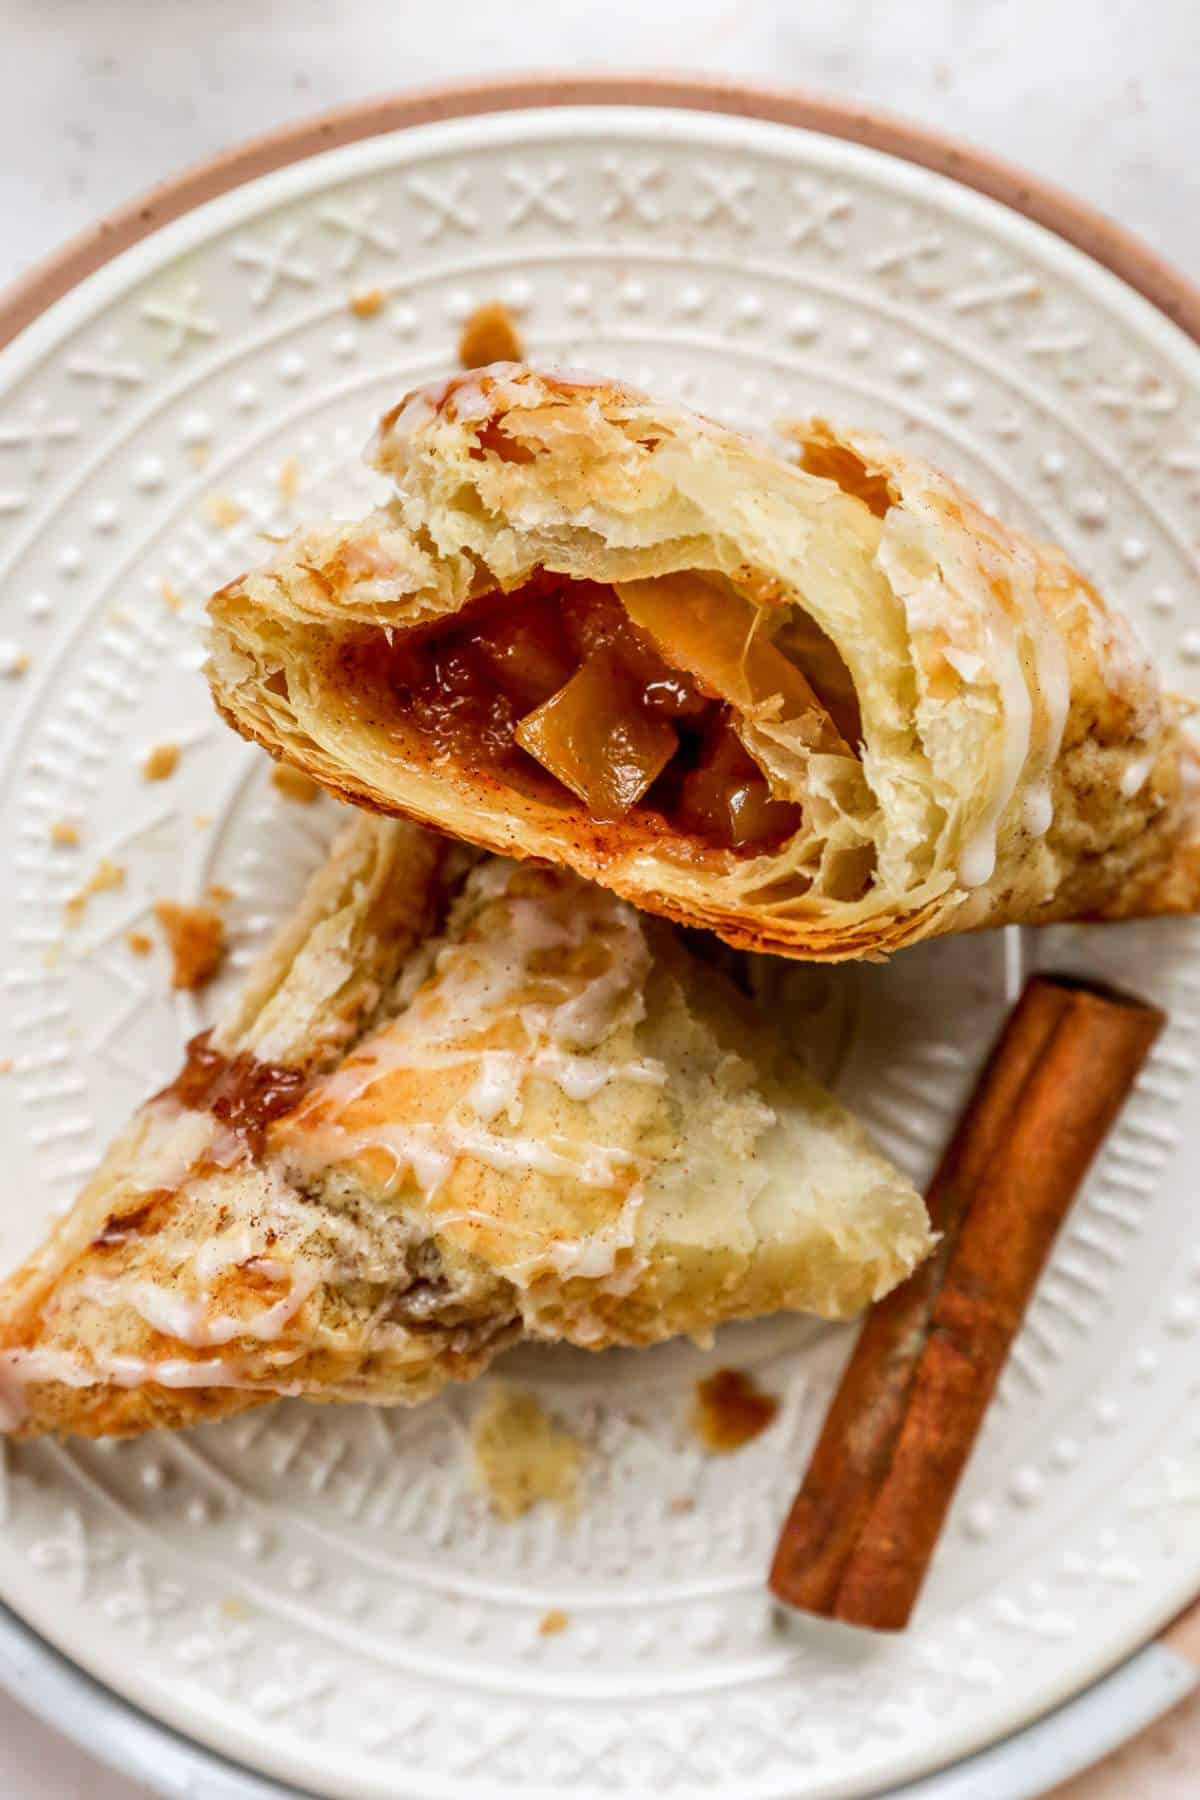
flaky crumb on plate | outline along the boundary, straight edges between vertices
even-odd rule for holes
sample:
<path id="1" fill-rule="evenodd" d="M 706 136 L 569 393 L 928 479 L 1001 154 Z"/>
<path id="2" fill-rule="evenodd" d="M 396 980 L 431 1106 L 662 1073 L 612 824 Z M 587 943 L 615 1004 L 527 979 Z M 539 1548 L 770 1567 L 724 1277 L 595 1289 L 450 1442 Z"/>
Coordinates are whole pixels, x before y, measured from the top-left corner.
<path id="1" fill-rule="evenodd" d="M 483 367 L 495 362 L 518 362 L 523 360 L 524 352 L 516 323 L 508 309 L 500 301 L 491 301 L 476 307 L 465 320 L 460 334 L 458 350 L 459 362 L 464 369 Z"/>
<path id="2" fill-rule="evenodd" d="M 386 303 L 386 293 L 379 286 L 359 291 L 351 295 L 349 305 L 351 312 L 360 319 L 368 319 L 377 315 Z"/>
<path id="3" fill-rule="evenodd" d="M 245 509 L 228 496 L 220 493 L 212 493 L 205 497 L 204 511 L 213 524 L 222 529 L 230 529 L 245 517 Z"/>
<path id="4" fill-rule="evenodd" d="M 477 1485 L 487 1494 L 493 1510 L 508 1522 L 518 1519 L 540 1501 L 548 1501 L 571 1514 L 577 1507 L 579 1478 L 588 1453 L 584 1445 L 544 1410 L 536 1394 L 495 1382 L 471 1424 L 471 1446 Z"/>
<path id="5" fill-rule="evenodd" d="M 156 782 L 168 779 L 177 769 L 180 758 L 180 750 L 178 745 L 172 742 L 165 742 L 151 747 L 142 764 L 143 778 L 149 782 Z"/>
<path id="6" fill-rule="evenodd" d="M 293 455 L 288 455 L 281 464 L 277 476 L 277 487 L 280 498 L 285 504 L 294 499 L 299 487 L 300 469 L 298 459 Z"/>
<path id="7" fill-rule="evenodd" d="M 69 924 L 74 927 L 81 923 L 91 899 L 106 892 L 118 890 L 124 887 L 126 880 L 126 872 L 124 867 L 107 858 L 103 858 L 86 884 L 66 902 L 64 910 Z"/>
<path id="8" fill-rule="evenodd" d="M 192 906 L 160 899 L 154 905 L 154 913 L 163 931 L 172 959 L 172 987 L 177 990 L 195 991 L 203 987 L 214 977 L 222 962 L 226 951 L 226 934 L 224 922 L 214 907 Z"/>

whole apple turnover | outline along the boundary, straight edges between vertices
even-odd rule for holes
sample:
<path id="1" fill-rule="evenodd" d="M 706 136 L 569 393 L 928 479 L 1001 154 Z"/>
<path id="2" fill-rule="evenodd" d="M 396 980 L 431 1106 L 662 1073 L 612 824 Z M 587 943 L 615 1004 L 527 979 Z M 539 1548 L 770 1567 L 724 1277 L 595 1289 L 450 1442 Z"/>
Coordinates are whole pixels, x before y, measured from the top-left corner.
<path id="1" fill-rule="evenodd" d="M 193 1040 L 179 1076 L 142 1108 L 47 1244 L 0 1289 L 0 1393 L 12 1431 L 117 1435 L 220 1416 L 283 1394 L 313 1400 L 412 1403 L 478 1373 L 519 1338 L 634 1347 L 785 1308 L 849 1316 L 904 1278 L 932 1244 L 924 1205 L 837 1103 L 807 1078 L 728 979 L 682 946 L 672 928 L 565 870 L 490 858 L 476 862 L 413 824 L 363 817 L 350 827 L 220 1029 Z"/>

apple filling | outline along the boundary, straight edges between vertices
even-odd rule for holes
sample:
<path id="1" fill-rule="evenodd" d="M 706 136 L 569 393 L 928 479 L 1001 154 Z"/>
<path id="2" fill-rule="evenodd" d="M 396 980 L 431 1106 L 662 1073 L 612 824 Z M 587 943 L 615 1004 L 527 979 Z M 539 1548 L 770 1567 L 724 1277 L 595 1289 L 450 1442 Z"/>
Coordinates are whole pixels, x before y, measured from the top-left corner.
<path id="1" fill-rule="evenodd" d="M 738 731 L 739 719 L 786 727 L 792 739 L 814 752 L 850 756 L 860 728 L 852 684 L 831 642 L 810 621 L 799 635 L 800 656 L 827 691 L 819 695 L 794 654 L 786 654 L 761 630 L 761 614 L 731 587 L 695 574 L 678 574 L 611 586 L 542 573 L 513 593 L 484 596 L 448 620 L 410 631 L 387 646 L 372 633 L 372 667 L 351 647 L 341 654 L 343 680 L 349 685 L 385 685 L 399 727 L 466 772 L 501 778 L 542 797 L 573 795 L 596 823 L 626 822 L 697 839 L 704 845 L 749 855 L 777 848 L 800 830 L 805 812 L 798 799 L 779 795 Z"/>

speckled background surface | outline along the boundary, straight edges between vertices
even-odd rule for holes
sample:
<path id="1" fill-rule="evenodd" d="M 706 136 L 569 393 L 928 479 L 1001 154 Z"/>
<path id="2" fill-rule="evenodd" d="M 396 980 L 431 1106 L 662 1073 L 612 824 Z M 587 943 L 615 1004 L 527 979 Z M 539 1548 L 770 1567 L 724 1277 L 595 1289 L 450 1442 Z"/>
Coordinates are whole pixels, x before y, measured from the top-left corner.
<path id="1" fill-rule="evenodd" d="M 0 246 L 0 280 L 6 281 L 107 210 L 192 162 L 270 127 L 392 88 L 527 69 L 618 70 L 679 68 L 822 89 L 842 98 L 892 109 L 1012 159 L 1107 211 L 1193 277 L 1200 278 L 1200 167 L 1193 152 L 1200 83 L 1192 0 L 1118 0 L 1102 11 L 1081 0 L 908 0 L 902 8 L 879 0 L 847 0 L 838 8 L 797 7 L 780 0 L 615 1 L 585 10 L 527 0 L 516 10 L 489 0 L 442 0 L 438 8 L 404 8 L 389 0 L 348 0 L 337 10 L 318 0 L 207 0 L 203 7 L 153 7 L 140 0 L 59 0 L 51 9 L 22 0 L 0 0 L 0 39 L 5 47 L 5 103 L 0 122 L 0 187 L 6 228 Z M 1200 1762 L 1200 1702 L 1185 1706 L 1106 1763 L 1059 1791 L 1059 1800 L 1180 1800 L 1195 1793 Z M 109 1775 L 0 1696 L 0 1792 L 49 1800 L 129 1800 L 141 1789 Z"/>

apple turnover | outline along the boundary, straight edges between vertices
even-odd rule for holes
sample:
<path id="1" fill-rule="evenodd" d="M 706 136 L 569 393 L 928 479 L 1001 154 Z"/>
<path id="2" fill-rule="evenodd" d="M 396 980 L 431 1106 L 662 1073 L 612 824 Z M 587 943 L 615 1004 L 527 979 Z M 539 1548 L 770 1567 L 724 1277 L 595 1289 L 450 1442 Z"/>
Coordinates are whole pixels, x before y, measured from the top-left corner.
<path id="1" fill-rule="evenodd" d="M 867 435 L 795 427 L 793 457 L 617 385 L 498 365 L 413 394 L 384 418 L 370 454 L 395 496 L 365 520 L 302 530 L 212 599 L 211 683 L 219 709 L 236 728 L 349 801 L 416 819 L 497 852 L 563 863 L 648 909 L 713 930 L 740 946 L 808 958 L 872 957 L 929 935 L 1005 922 L 1124 917 L 1194 910 L 1200 888 L 1195 750 L 1131 631 L 1060 554 L 998 524 L 943 474 Z"/>
<path id="2" fill-rule="evenodd" d="M 412 824 L 363 817 L 351 825 L 220 1029 L 193 1040 L 179 1076 L 143 1107 L 44 1247 L 0 1289 L 0 1390 L 10 1431 L 120 1435 L 214 1418 L 283 1394 L 319 1401 L 415 1402 L 476 1373 L 519 1338 L 634 1347 L 788 1307 L 840 1318 L 855 1313 L 907 1275 L 932 1244 L 924 1204 L 835 1101 L 805 1077 L 729 979 L 685 948 L 671 927 L 563 869 L 470 856 Z"/>

